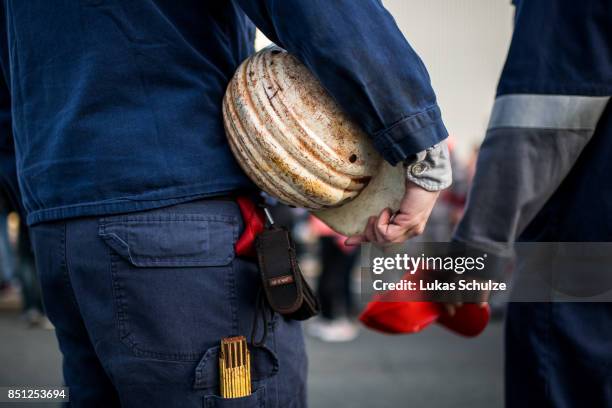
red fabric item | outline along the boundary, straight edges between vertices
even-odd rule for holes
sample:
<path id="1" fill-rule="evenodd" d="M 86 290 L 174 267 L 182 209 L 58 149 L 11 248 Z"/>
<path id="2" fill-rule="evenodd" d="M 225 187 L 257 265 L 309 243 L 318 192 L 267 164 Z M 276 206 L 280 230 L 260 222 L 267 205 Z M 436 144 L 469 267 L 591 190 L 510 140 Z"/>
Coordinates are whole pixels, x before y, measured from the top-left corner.
<path id="1" fill-rule="evenodd" d="M 261 209 L 257 207 L 252 199 L 244 196 L 239 196 L 236 200 L 239 206 L 244 222 L 244 230 L 235 245 L 236 256 L 241 257 L 256 257 L 255 247 L 254 243 L 257 236 L 260 233 L 265 229 L 265 215 Z"/>
<path id="2" fill-rule="evenodd" d="M 403 302 L 381 301 L 374 301 L 369 303 L 361 314 L 359 320 L 366 326 L 372 329 L 388 334 L 415 333 L 419 332 L 437 320 L 440 315 L 439 311 L 435 304 L 430 302 Z"/>
<path id="3" fill-rule="evenodd" d="M 490 309 L 488 305 L 481 307 L 476 304 L 465 304 L 457 308 L 453 317 L 448 314 L 442 304 L 433 302 L 421 301 L 408 301 L 406 297 L 402 297 L 402 291 L 384 292 L 370 301 L 358 319 L 366 326 L 374 330 L 389 334 L 410 334 L 419 332 L 435 322 L 458 334 L 470 337 L 478 336 L 487 326 L 490 316 Z M 406 274 L 403 279 L 415 279 L 415 275 Z"/>
<path id="4" fill-rule="evenodd" d="M 435 322 L 458 334 L 468 337 L 474 337 L 480 334 L 487 326 L 490 315 L 489 306 L 481 307 L 476 304 L 465 304 L 456 309 L 455 315 L 451 317 L 446 312 L 441 304 L 430 302 L 396 302 L 374 301 L 369 303 L 358 319 L 369 328 L 388 334 L 410 334 L 419 332 Z"/>
<path id="5" fill-rule="evenodd" d="M 484 331 L 490 319 L 490 308 L 488 304 L 483 307 L 473 303 L 467 303 L 456 309 L 455 314 L 451 317 L 444 310 L 440 315 L 437 322 L 448 329 L 456 333 L 469 337 L 475 337 Z"/>

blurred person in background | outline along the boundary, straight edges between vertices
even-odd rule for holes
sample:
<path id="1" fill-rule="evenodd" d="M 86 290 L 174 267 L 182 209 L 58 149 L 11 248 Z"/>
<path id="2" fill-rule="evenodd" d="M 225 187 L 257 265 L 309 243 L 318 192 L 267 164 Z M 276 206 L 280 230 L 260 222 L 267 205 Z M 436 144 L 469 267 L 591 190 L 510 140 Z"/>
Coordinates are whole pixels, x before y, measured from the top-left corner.
<path id="1" fill-rule="evenodd" d="M 452 188 L 445 191 L 441 194 L 441 201 L 445 203 L 449 208 L 449 219 L 451 227 L 449 234 L 449 240 L 456 226 L 460 220 L 463 214 L 467 200 L 468 193 L 472 183 L 475 171 L 476 164 L 479 152 L 479 146 L 475 146 L 472 150 L 466 162 L 459 162 L 454 168 L 454 175 Z M 458 163 L 458 161 L 453 162 Z"/>
<path id="2" fill-rule="evenodd" d="M 11 247 L 8 232 L 9 198 L 2 188 L 0 188 L 0 298 L 4 294 L 11 290 L 11 284 L 13 277 L 13 270 L 14 266 L 13 259 L 13 251 Z"/>
<path id="3" fill-rule="evenodd" d="M 346 238 L 334 231 L 317 218 L 311 216 L 309 219 L 312 232 L 318 238 L 319 246 L 318 250 L 321 270 L 317 283 L 317 295 L 321 304 L 321 316 L 308 325 L 308 334 L 327 342 L 345 342 L 354 340 L 358 334 L 358 328 L 350 319 L 354 314 L 354 299 L 351 286 L 354 268 L 360 252 L 357 247 L 344 245 Z"/>
<path id="4" fill-rule="evenodd" d="M 455 141 L 452 135 L 447 140 L 447 144 L 452 164 L 453 162 L 452 182 L 451 186 L 442 192 L 432 211 L 428 222 L 422 235 L 413 238 L 407 244 L 409 247 L 412 243 L 447 242 L 451 239 L 452 233 L 463 211 L 472 177 L 473 173 L 470 169 L 469 165 L 471 157 L 466 164 L 457 158 L 454 147 Z"/>
<path id="5" fill-rule="evenodd" d="M 2 267 L 3 277 L 0 295 L 7 300 L 9 306 L 14 303 L 16 307 L 20 307 L 23 313 L 23 318 L 30 327 L 39 327 L 48 329 L 53 328 L 44 312 L 40 286 L 36 270 L 34 255 L 29 235 L 29 229 L 21 217 L 17 213 L 18 209 L 13 208 L 12 201 L 4 190 L 0 188 L 0 263 Z M 9 235 L 9 229 L 14 233 Z M 10 299 L 16 299 L 12 303 Z"/>
<path id="6" fill-rule="evenodd" d="M 16 246 L 15 269 L 17 278 L 21 289 L 22 307 L 24 318 L 29 326 L 47 329 L 54 328 L 46 316 L 43 305 L 40 285 L 36 269 L 34 253 L 31 244 L 29 230 L 24 221 L 20 220 L 18 236 Z"/>

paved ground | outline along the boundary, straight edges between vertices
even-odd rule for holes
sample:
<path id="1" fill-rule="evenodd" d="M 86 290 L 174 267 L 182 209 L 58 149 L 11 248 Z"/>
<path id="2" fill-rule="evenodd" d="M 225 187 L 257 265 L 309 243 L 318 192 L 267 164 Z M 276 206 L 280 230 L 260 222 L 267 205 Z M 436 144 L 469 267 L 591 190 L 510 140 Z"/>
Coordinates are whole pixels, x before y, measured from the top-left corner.
<path id="1" fill-rule="evenodd" d="M 385 408 L 412 407 L 425 408 L 502 407 L 502 325 L 498 323 L 488 328 L 479 338 L 470 340 L 457 337 L 440 328 L 434 327 L 416 336 L 387 337 L 366 331 L 356 342 L 346 345 L 332 345 L 314 341 L 308 342 L 311 361 L 310 379 L 311 403 L 312 407 L 368 407 Z"/>
<path id="2" fill-rule="evenodd" d="M 357 341 L 346 344 L 328 344 L 313 340 L 307 341 L 310 357 L 310 405 L 314 408 L 371 407 L 382 408 L 393 407 L 444 408 L 448 407 L 493 408 L 502 406 L 502 369 L 501 346 L 502 326 L 498 323 L 489 327 L 481 337 L 471 340 L 465 340 L 436 327 L 416 336 L 388 337 L 364 331 Z M 49 385 L 60 384 L 60 360 L 53 331 L 26 329 L 24 324 L 15 313 L 2 312 L 0 316 L 0 386 L 12 384 Z M 17 404 L 6 404 L 7 407 L 17 407 Z M 45 407 L 42 403 L 34 407 Z"/>

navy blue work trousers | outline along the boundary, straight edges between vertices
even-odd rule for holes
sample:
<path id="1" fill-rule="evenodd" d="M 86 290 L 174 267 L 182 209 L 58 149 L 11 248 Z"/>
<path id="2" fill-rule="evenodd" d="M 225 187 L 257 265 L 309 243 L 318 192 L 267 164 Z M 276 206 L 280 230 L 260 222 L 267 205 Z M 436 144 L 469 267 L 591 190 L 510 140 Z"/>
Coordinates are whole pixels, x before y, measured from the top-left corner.
<path id="1" fill-rule="evenodd" d="M 255 263 L 235 257 L 234 245 L 243 227 L 238 206 L 232 201 L 202 200 L 160 209 L 103 217 L 79 218 L 39 224 L 32 228 L 33 243 L 41 279 L 45 307 L 56 330 L 63 357 L 63 372 L 66 385 L 70 387 L 71 406 L 78 407 L 180 408 L 197 407 L 305 407 L 305 384 L 307 363 L 300 323 L 275 316 L 268 320 L 269 331 L 263 346 L 251 347 L 253 390 L 252 396 L 236 399 L 221 399 L 218 395 L 218 349 L 221 338 L 236 335 L 250 336 L 260 282 Z M 260 320 L 258 336 L 264 332 Z"/>
<path id="2" fill-rule="evenodd" d="M 507 408 L 540 407 L 569 408 L 595 407 L 599 408 L 612 407 L 612 305 L 608 303 L 509 303 L 506 331 L 506 402 Z"/>

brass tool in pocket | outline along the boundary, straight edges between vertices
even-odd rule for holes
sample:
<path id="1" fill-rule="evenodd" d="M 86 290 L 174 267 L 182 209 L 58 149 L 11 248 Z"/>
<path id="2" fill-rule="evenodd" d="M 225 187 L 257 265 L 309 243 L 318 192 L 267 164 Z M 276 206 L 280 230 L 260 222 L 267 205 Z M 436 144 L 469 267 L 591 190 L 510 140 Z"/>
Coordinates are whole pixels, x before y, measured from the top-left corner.
<path id="1" fill-rule="evenodd" d="M 222 338 L 219 356 L 220 380 L 220 396 L 224 398 L 236 398 L 245 397 L 251 395 L 252 390 L 251 385 L 251 375 L 250 354 L 247 347 L 247 342 L 245 336 L 235 336 L 237 337 Z"/>

